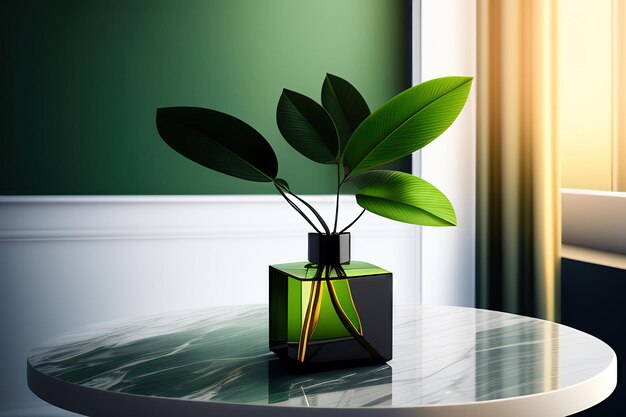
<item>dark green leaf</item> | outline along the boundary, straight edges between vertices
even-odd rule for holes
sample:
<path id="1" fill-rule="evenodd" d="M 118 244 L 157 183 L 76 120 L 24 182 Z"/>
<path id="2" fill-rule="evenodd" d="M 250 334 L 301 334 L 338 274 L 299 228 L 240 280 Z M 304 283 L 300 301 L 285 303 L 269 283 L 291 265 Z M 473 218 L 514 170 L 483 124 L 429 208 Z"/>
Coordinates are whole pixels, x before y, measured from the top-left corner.
<path id="1" fill-rule="evenodd" d="M 156 123 L 159 134 L 166 143 L 182 155 L 206 167 L 229 175 L 248 180 L 262 182 L 270 182 L 276 177 L 278 169 L 277 158 L 271 146 L 260 133 L 244 122 L 232 116 L 214 110 L 192 107 L 171 107 L 157 109 Z"/>
<path id="2" fill-rule="evenodd" d="M 342 158 L 348 177 L 352 177 L 366 170 L 410 154 L 434 140 L 452 124 L 462 109 L 467 99 L 472 83 L 472 77 L 444 77 L 425 82 L 409 89 L 389 100 L 359 125 L 349 140 Z"/>
<path id="3" fill-rule="evenodd" d="M 334 163 L 337 159 L 339 146 L 337 132 L 332 120 L 324 108 L 313 100 L 303 95 L 290 90 L 284 89 L 279 101 L 276 114 L 278 127 L 282 135 L 292 147 L 306 157 L 314 161 L 322 163 Z"/>
<path id="4" fill-rule="evenodd" d="M 454 209 L 446 196 L 431 184 L 421 178 L 402 172 L 376 170 L 364 173 L 354 178 L 353 182 L 362 187 L 356 194 L 357 203 L 365 209 L 371 212 L 390 219 L 412 224 L 430 226 L 456 226 L 456 217 Z"/>
<path id="5" fill-rule="evenodd" d="M 333 119 L 339 136 L 340 150 L 340 155 L 350 137 L 359 124 L 370 115 L 370 110 L 365 100 L 355 87 L 345 80 L 332 74 L 327 74 L 323 83 L 321 96 L 323 105 Z"/>

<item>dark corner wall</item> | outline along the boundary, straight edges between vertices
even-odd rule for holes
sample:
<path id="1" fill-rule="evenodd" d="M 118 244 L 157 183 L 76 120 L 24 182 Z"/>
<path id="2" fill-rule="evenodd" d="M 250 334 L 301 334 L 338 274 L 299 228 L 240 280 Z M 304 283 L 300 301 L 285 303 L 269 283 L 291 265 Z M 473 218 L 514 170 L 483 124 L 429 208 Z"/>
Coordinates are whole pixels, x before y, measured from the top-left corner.
<path id="1" fill-rule="evenodd" d="M 311 163 L 291 149 L 281 137 L 275 125 L 275 107 L 283 86 L 319 99 L 321 85 L 326 71 L 346 78 L 359 88 L 373 109 L 409 85 L 409 17 L 406 0 L 128 0 L 124 1 L 42 0 L 3 0 L 0 4 L 0 194 L 258 194 L 273 193 L 272 186 L 238 180 L 207 170 L 179 156 L 160 140 L 154 124 L 156 107 L 184 105 L 207 107 L 230 113 L 248 122 L 267 137 L 279 155 L 280 173 L 297 192 L 312 194 L 332 193 L 336 174 L 332 167 Z"/>
<path id="2" fill-rule="evenodd" d="M 569 259 L 562 258 L 562 323 L 596 336 L 611 346 L 617 355 L 618 373 L 618 384 L 611 396 L 599 404 L 585 411 L 575 414 L 578 417 L 603 417 L 623 415 L 626 408 L 626 367 L 623 363 L 626 359 L 626 333 L 624 329 L 626 318 L 623 299 L 626 292 L 626 270 Z"/>

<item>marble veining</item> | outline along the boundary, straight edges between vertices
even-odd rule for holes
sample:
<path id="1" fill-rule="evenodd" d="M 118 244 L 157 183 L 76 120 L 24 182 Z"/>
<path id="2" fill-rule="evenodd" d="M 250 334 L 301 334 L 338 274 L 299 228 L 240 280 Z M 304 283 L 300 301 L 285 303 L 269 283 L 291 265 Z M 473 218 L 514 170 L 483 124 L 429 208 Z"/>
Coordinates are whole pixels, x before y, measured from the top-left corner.
<path id="1" fill-rule="evenodd" d="M 587 379 L 609 366 L 613 358 L 613 351 L 600 340 L 571 328 L 544 321 L 503 313 L 459 307 L 428 307 L 400 306 L 394 310 L 394 359 L 385 365 L 359 367 L 305 374 L 290 374 L 267 348 L 268 313 L 265 305 L 209 308 L 89 326 L 50 341 L 31 352 L 28 359 L 31 365 L 40 372 L 68 382 L 99 389 L 141 395 L 229 403 L 266 404 L 311 407 L 410 407 L 425 405 L 483 401 L 541 393 L 574 385 Z"/>

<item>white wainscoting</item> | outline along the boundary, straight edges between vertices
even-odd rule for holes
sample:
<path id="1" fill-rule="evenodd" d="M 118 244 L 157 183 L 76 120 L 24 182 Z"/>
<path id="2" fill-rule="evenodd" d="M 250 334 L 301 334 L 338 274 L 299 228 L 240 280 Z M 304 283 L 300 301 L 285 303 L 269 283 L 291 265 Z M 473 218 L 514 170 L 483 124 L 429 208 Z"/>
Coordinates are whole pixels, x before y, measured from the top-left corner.
<path id="1" fill-rule="evenodd" d="M 31 347 L 61 332 L 88 323 L 210 305 L 267 303 L 267 269 L 269 264 L 306 260 L 306 237 L 309 227 L 279 196 L 197 196 L 7 197 L 0 197 L 0 327 L 3 337 L 0 359 L 3 377 L 0 381 L 0 411 L 38 405 L 38 401 L 28 392 L 25 382 L 25 355 Z M 394 272 L 394 302 L 400 305 L 420 302 L 417 227 L 395 222 L 367 213 L 352 229 L 352 258 L 370 262 Z M 334 196 L 308 196 L 308 200 L 329 220 L 334 212 Z M 347 196 L 341 200 L 340 224 L 345 225 L 361 211 L 352 197 Z"/>

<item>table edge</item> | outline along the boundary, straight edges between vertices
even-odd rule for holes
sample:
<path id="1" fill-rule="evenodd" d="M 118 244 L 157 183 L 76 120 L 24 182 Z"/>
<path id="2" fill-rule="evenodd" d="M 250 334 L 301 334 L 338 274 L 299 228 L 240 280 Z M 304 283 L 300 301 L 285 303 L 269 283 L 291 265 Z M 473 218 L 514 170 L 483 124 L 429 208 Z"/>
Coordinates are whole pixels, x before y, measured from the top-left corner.
<path id="1" fill-rule="evenodd" d="M 544 417 L 560 417 L 570 415 L 592 407 L 610 396 L 617 384 L 617 358 L 612 348 L 613 356 L 608 366 L 599 373 L 580 383 L 556 390 L 515 397 L 466 403 L 431 404 L 413 407 L 337 408 L 225 403 L 198 400 L 148 396 L 110 391 L 83 386 L 62 380 L 39 371 L 27 361 L 27 384 L 31 391 L 41 399 L 66 410 L 87 415 L 100 416 L 113 415 L 122 417 L 129 416 L 136 416 L 139 408 L 142 414 L 158 417 L 168 417 L 172 415 L 183 417 L 191 417 L 201 415 L 228 415 L 232 417 L 241 417 L 253 415 L 257 417 L 291 417 L 296 413 L 305 417 L 326 416 L 356 417 L 360 416 L 373 417 L 377 416 L 396 417 L 418 416 L 423 417 L 500 417 L 504 415 L 511 417 L 526 417 L 530 415 L 540 415 Z"/>

